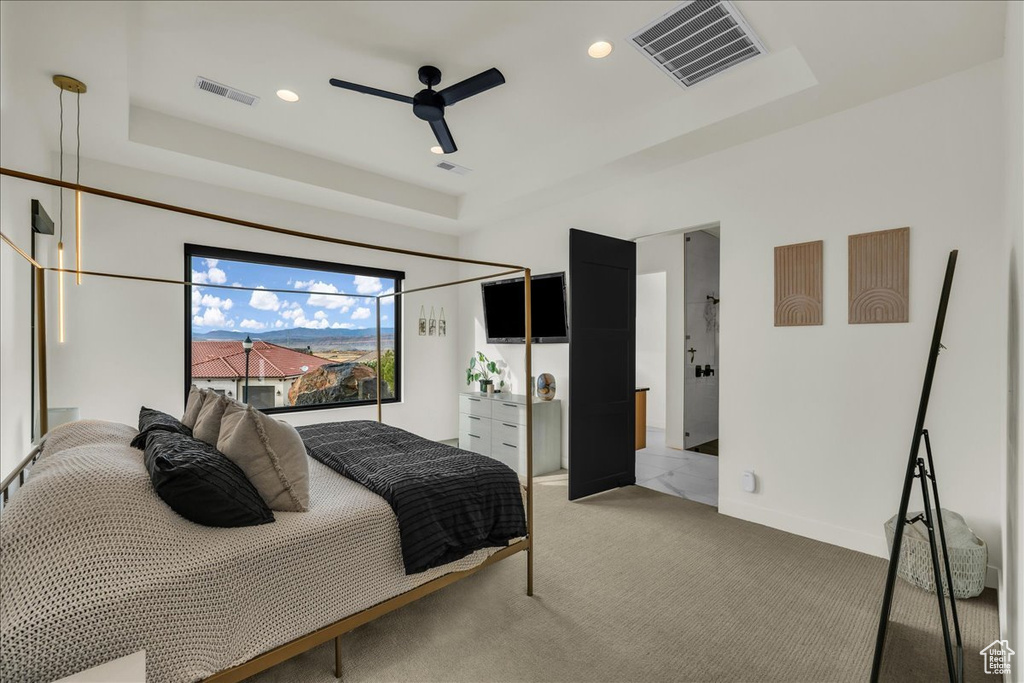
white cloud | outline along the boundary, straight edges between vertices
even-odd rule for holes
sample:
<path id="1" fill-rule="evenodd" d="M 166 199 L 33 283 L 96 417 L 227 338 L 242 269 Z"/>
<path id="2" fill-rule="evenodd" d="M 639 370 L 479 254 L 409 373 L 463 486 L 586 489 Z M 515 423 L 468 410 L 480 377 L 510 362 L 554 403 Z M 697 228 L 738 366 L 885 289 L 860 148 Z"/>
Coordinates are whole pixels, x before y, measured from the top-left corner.
<path id="1" fill-rule="evenodd" d="M 197 315 L 201 309 L 202 305 L 201 300 L 202 300 L 202 296 L 198 289 L 193 287 L 191 295 L 191 312 L 193 316 Z"/>
<path id="2" fill-rule="evenodd" d="M 396 297 L 392 296 L 387 296 L 380 299 L 381 305 L 392 305 L 394 302 Z M 394 294 L 394 287 L 391 287 L 380 293 L 382 297 L 386 295 Z"/>
<path id="3" fill-rule="evenodd" d="M 218 265 L 219 261 L 220 260 L 214 259 L 209 259 L 208 257 L 205 261 L 209 269 L 210 268 L 214 268 Z"/>
<path id="4" fill-rule="evenodd" d="M 251 307 L 259 310 L 276 311 L 280 309 L 281 305 L 280 301 L 274 292 L 258 291 L 264 289 L 261 285 L 256 290 L 252 292 L 249 303 Z"/>
<path id="5" fill-rule="evenodd" d="M 252 319 L 245 319 L 240 323 L 240 327 L 244 329 L 262 330 L 266 328 L 266 324 Z"/>
<path id="6" fill-rule="evenodd" d="M 370 317 L 371 313 L 370 309 L 363 307 L 358 307 L 351 315 L 351 320 L 363 319 L 367 319 Z"/>
<path id="7" fill-rule="evenodd" d="M 280 328 L 284 326 L 285 325 L 284 321 L 283 321 L 279 319 L 275 321 L 274 326 L 276 328 Z"/>
<path id="8" fill-rule="evenodd" d="M 299 317 L 304 317 L 304 313 L 302 307 L 286 310 L 280 313 L 281 316 L 286 319 L 293 319 Z"/>
<path id="9" fill-rule="evenodd" d="M 211 308 L 216 308 L 224 310 L 230 310 L 233 305 L 233 300 L 229 299 L 224 299 L 208 294 L 203 294 L 199 303 L 203 306 Z M 195 295 L 193 295 L 193 305 L 195 305 Z"/>
<path id="10" fill-rule="evenodd" d="M 318 320 L 324 320 L 327 318 L 327 314 L 323 311 L 318 311 L 314 314 L 314 318 Z"/>
<path id="11" fill-rule="evenodd" d="M 356 287 L 356 292 L 360 294 L 375 294 L 381 291 L 383 287 L 379 278 L 370 276 L 354 276 L 354 283 Z"/>
<path id="12" fill-rule="evenodd" d="M 352 323 L 340 323 L 336 322 L 331 325 L 331 329 L 356 329 L 356 326 Z"/>
<path id="13" fill-rule="evenodd" d="M 381 317 L 381 321 L 383 322 L 388 320 L 388 316 L 386 315 L 382 315 Z"/>
<path id="14" fill-rule="evenodd" d="M 314 280 L 305 281 L 299 280 L 294 282 L 290 281 L 288 282 L 294 284 L 294 287 L 298 289 L 305 289 L 316 282 Z"/>
<path id="15" fill-rule="evenodd" d="M 200 271 L 192 270 L 192 282 L 203 284 L 224 284 L 226 281 L 226 274 L 223 270 L 209 264 L 217 264 L 216 260 L 207 259 L 208 271 Z"/>
<path id="16" fill-rule="evenodd" d="M 302 288 L 315 293 L 308 295 L 307 304 L 313 306 L 330 309 L 339 309 L 343 313 L 347 312 L 351 307 L 356 304 L 356 299 L 352 297 L 343 295 L 330 296 L 339 292 L 336 286 L 322 281 L 315 282 L 300 282 L 295 285 L 306 285 Z"/>
<path id="17" fill-rule="evenodd" d="M 308 320 L 302 313 L 300 308 L 297 316 L 296 315 L 293 321 L 294 327 L 299 327 L 313 329 L 322 329 L 326 328 L 330 325 L 326 319 L 315 320 Z"/>
<path id="18" fill-rule="evenodd" d="M 218 308 L 206 308 L 203 314 L 194 316 L 193 321 L 196 325 L 203 327 L 209 327 L 222 328 L 226 326 L 230 327 L 222 311 Z"/>

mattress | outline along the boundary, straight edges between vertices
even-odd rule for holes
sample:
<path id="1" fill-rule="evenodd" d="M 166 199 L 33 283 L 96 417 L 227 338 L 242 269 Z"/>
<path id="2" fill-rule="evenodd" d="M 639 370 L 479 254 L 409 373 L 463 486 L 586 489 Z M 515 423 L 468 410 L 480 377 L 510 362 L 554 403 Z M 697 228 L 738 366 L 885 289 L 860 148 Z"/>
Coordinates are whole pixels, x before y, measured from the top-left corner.
<path id="1" fill-rule="evenodd" d="M 82 421 L 61 426 L 50 434 L 37 464 L 0 516 L 0 679 L 7 681 L 49 681 L 143 649 L 147 650 L 147 679 L 150 683 L 196 681 L 451 572 L 475 567 L 498 548 L 481 549 L 458 561 L 413 575 L 405 575 L 397 519 L 383 498 L 311 459 L 309 512 L 276 512 L 273 524 L 233 529 L 203 527 L 178 516 L 153 491 L 139 451 L 128 444 L 137 431 L 127 425 L 97 421 Z"/>

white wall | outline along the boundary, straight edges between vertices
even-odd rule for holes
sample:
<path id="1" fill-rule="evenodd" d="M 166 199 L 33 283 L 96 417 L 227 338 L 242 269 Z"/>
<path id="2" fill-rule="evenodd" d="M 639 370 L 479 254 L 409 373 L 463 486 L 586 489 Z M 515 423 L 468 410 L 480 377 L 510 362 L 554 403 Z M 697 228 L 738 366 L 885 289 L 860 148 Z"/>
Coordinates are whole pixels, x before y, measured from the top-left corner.
<path id="1" fill-rule="evenodd" d="M 636 386 L 650 388 L 646 393 L 646 426 L 665 430 L 666 423 L 667 353 L 667 338 L 666 321 L 668 313 L 666 294 L 666 272 L 638 273 L 636 285 Z"/>
<path id="2" fill-rule="evenodd" d="M 32 384 L 30 327 L 32 316 L 29 295 L 32 273 L 27 263 L 6 246 L 0 246 L 0 381 L 0 479 L 4 476 L 28 453 L 32 436 L 33 411 L 30 402 Z M 17 168 L 34 173 L 49 175 L 53 172 L 42 136 L 49 133 L 33 113 L 18 105 L 18 100 L 11 88 L 11 72 L 16 66 L 10 53 L 0 52 L 0 165 Z M 0 224 L 4 233 L 28 250 L 31 240 L 31 199 L 40 199 L 51 217 L 56 217 L 56 193 L 42 186 L 31 186 L 3 177 L 0 181 Z M 16 26 L 6 20 L 9 3 L 0 3 L 0 42 L 6 43 Z"/>
<path id="3" fill-rule="evenodd" d="M 1020 653 L 1024 635 L 1024 584 L 1024 449 L 1024 407 L 1020 395 L 1024 382 L 1024 336 L 1021 329 L 1024 324 L 1024 194 L 1024 3 L 1008 1 L 1003 64 L 1005 154 L 1005 202 L 1006 248 L 1003 267 L 1008 267 L 1007 383 L 1004 512 L 1004 552 L 1000 598 L 1002 634 Z M 1024 656 L 1019 654 L 1014 670 L 1014 681 L 1024 682 Z"/>
<path id="4" fill-rule="evenodd" d="M 992 566 L 1001 564 L 999 469 L 1004 448 L 1005 334 L 1005 243 L 1001 208 L 1003 197 L 1000 64 L 995 62 L 582 198 L 511 219 L 461 239 L 460 249 L 467 256 L 497 256 L 529 265 L 539 272 L 568 269 L 568 229 L 574 227 L 627 238 L 716 221 L 721 223 L 721 365 L 729 370 L 721 378 L 720 510 L 724 513 L 870 553 L 885 554 L 882 525 L 897 507 L 946 255 L 952 247 L 962 250 L 944 340 L 947 347 L 938 370 L 928 421 L 934 439 L 944 504 L 962 513 L 990 546 Z M 849 326 L 846 322 L 846 243 L 849 233 L 911 225 L 911 323 Z M 774 328 L 772 310 L 773 246 L 814 239 L 825 239 L 825 325 L 813 328 Z M 462 297 L 462 350 L 484 346 L 478 295 Z M 538 350 L 536 369 L 555 373 L 564 398 L 567 384 L 567 348 Z M 755 469 L 763 485 L 755 495 L 740 491 L 742 470 Z M 518 354 L 508 357 L 514 375 L 523 376 Z"/>
<path id="5" fill-rule="evenodd" d="M 665 430 L 665 445 L 671 448 L 682 449 L 684 439 L 683 420 L 684 412 L 683 381 L 686 364 L 684 278 L 684 236 L 680 231 L 637 241 L 637 273 L 664 272 L 666 276 L 666 304 L 667 310 L 665 322 L 666 343 Z M 563 460 L 567 463 L 568 444 L 564 445 Z"/>
<path id="6" fill-rule="evenodd" d="M 135 423 L 141 404 L 176 414 L 183 408 L 184 296 L 182 287 L 86 277 L 80 287 L 69 276 L 66 287 L 66 344 L 56 342 L 55 274 L 49 278 L 50 370 L 50 405 L 80 407 L 82 418 L 96 418 Z M 83 268 L 92 270 L 181 279 L 185 270 L 183 244 L 192 243 L 406 271 L 405 289 L 456 279 L 458 268 L 453 264 L 293 238 L 89 196 L 83 200 Z M 380 244 L 440 253 L 455 253 L 456 238 L 126 168 L 83 160 L 82 177 L 89 184 L 126 193 L 304 231 Z M 455 337 L 417 337 L 416 320 L 421 305 L 444 307 L 452 330 L 459 325 L 455 290 L 440 290 L 406 297 L 403 312 L 403 404 L 384 407 L 385 421 L 432 438 L 452 438 L 457 434 L 456 407 L 459 373 Z M 283 417 L 295 425 L 331 420 L 375 419 L 375 407 L 298 412 Z M 27 287 L 17 283 L 9 289 L 14 297 L 28 297 Z M 8 413 L 3 414 L 3 434 L 9 434 Z"/>

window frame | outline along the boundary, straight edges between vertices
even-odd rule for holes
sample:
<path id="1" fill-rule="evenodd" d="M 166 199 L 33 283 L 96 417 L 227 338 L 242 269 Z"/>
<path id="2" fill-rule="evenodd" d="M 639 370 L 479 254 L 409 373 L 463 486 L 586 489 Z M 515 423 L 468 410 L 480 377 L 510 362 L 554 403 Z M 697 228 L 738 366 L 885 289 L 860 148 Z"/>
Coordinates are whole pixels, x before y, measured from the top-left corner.
<path id="1" fill-rule="evenodd" d="M 405 275 L 404 271 L 353 265 L 295 257 L 184 243 L 184 280 L 192 283 L 192 258 L 209 258 L 245 262 L 251 264 L 299 268 L 350 275 L 360 275 L 386 278 L 394 281 L 396 293 L 401 291 Z M 395 385 L 392 397 L 381 399 L 382 404 L 401 403 L 402 369 L 401 335 L 402 321 L 401 296 L 394 296 L 393 313 L 395 368 Z M 192 286 L 184 287 L 184 337 L 186 341 L 184 353 L 184 394 L 186 403 L 192 380 L 192 323 L 191 302 Z M 376 399 L 351 401 L 298 406 L 285 406 L 261 409 L 264 414 L 275 414 L 372 406 L 377 405 Z M 357 297 L 361 295 L 346 293 Z"/>

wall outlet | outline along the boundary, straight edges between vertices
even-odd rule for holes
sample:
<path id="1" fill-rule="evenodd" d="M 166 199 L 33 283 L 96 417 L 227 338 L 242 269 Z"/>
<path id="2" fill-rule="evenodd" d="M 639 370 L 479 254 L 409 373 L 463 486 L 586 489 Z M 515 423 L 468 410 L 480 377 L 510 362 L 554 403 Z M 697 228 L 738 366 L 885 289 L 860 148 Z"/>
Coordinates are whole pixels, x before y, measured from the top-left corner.
<path id="1" fill-rule="evenodd" d="M 743 471 L 742 478 L 742 485 L 743 491 L 750 493 L 755 493 L 757 488 L 757 481 L 756 476 L 752 470 Z"/>

